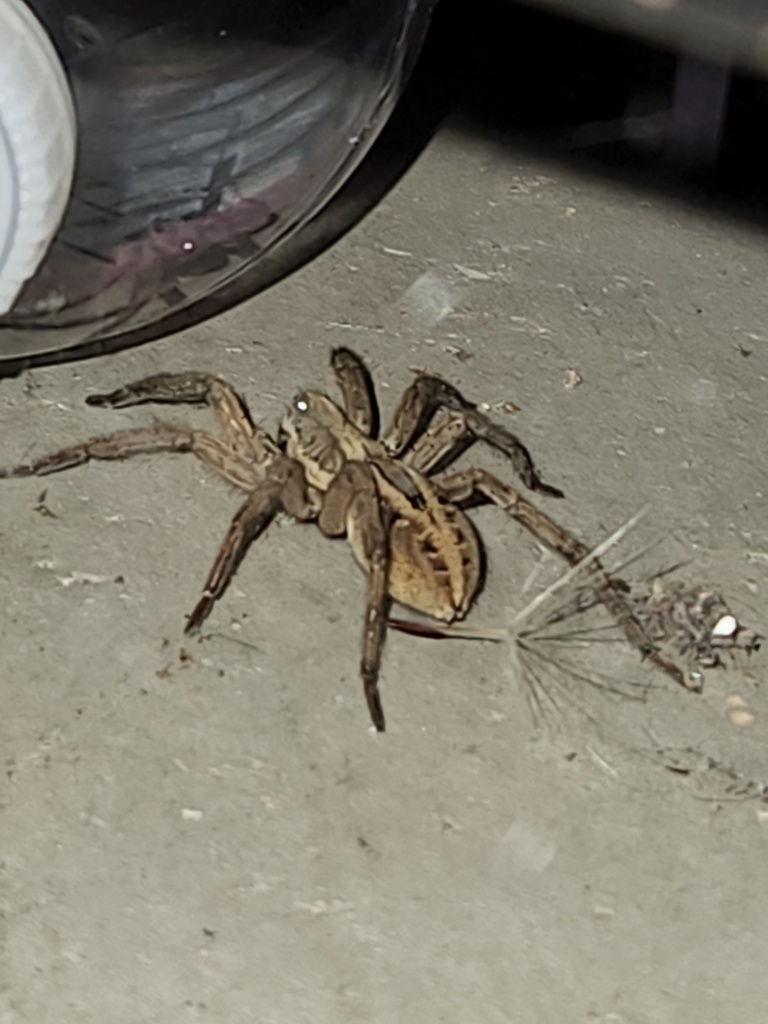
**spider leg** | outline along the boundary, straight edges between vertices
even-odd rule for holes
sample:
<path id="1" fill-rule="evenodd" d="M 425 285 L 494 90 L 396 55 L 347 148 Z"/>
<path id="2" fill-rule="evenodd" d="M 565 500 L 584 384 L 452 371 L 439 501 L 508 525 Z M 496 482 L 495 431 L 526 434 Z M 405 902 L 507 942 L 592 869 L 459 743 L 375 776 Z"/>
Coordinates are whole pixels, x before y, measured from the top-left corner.
<path id="1" fill-rule="evenodd" d="M 358 560 L 368 571 L 368 588 L 360 670 L 366 699 L 371 719 L 377 731 L 385 732 L 385 718 L 378 687 L 378 680 L 382 651 L 386 633 L 389 602 L 387 587 L 389 560 L 386 525 L 373 473 L 369 466 L 361 462 L 350 461 L 346 464 L 325 495 L 318 523 L 323 533 L 330 537 L 347 536 Z"/>
<path id="2" fill-rule="evenodd" d="M 538 539 L 562 555 L 569 564 L 575 564 L 589 555 L 590 549 L 581 541 L 530 502 L 515 488 L 501 481 L 484 469 L 470 469 L 433 476 L 429 479 L 444 499 L 463 508 L 484 503 L 493 503 L 505 511 L 529 530 Z"/>
<path id="3" fill-rule="evenodd" d="M 234 516 L 205 584 L 203 594 L 189 617 L 184 631 L 188 634 L 197 632 L 212 610 L 215 603 L 224 593 L 244 558 L 249 547 L 266 529 L 280 510 L 279 490 L 270 484 L 252 493 L 241 506 Z"/>
<path id="4" fill-rule="evenodd" d="M 154 375 L 126 385 L 110 393 L 90 395 L 86 400 L 87 405 L 99 407 L 122 408 L 147 403 L 208 405 L 212 410 L 229 446 L 242 454 L 264 462 L 277 453 L 277 446 L 265 432 L 255 426 L 245 401 L 228 384 L 216 377 L 201 373 L 187 372 L 177 374 L 165 373 Z"/>
<path id="5" fill-rule="evenodd" d="M 526 487 L 555 497 L 563 497 L 562 491 L 547 484 L 540 477 L 529 451 L 514 434 L 491 420 L 449 383 L 435 376 L 421 375 L 406 391 L 394 416 L 392 424 L 382 440 L 393 457 L 402 456 L 427 427 L 438 409 L 443 408 L 463 414 L 468 432 L 473 439 L 484 441 L 507 456 Z"/>
<path id="6" fill-rule="evenodd" d="M 162 452 L 187 452 L 193 450 L 193 431 L 181 428 L 162 426 L 125 430 L 87 440 L 40 457 L 31 462 L 0 470 L 1 478 L 40 476 L 61 471 L 81 465 L 93 460 L 110 460 L 121 459 L 140 454 Z"/>
<path id="7" fill-rule="evenodd" d="M 31 462 L 0 470 L 0 478 L 39 476 L 55 473 L 82 465 L 93 460 L 120 460 L 140 454 L 192 452 L 205 464 L 236 486 L 244 490 L 251 490 L 263 480 L 265 470 L 234 452 L 218 439 L 201 431 L 160 424 L 149 428 L 128 429 L 84 441 L 39 458 Z"/>
<path id="8" fill-rule="evenodd" d="M 441 471 L 458 458 L 475 440 L 468 428 L 465 414 L 441 406 L 435 413 L 426 428 L 414 438 L 413 442 L 403 455 L 403 462 L 425 475 Z"/>
<path id="9" fill-rule="evenodd" d="M 634 611 L 621 581 L 610 576 L 597 558 L 590 559 L 591 549 L 530 502 L 514 488 L 501 481 L 484 469 L 472 469 L 430 478 L 432 483 L 446 500 L 462 508 L 485 501 L 495 504 L 523 525 L 541 541 L 559 553 L 572 566 L 585 562 L 585 571 L 591 574 L 597 596 L 622 629 L 630 644 L 655 665 L 685 688 L 690 689 L 684 673 L 677 667 L 663 658 Z"/>
<path id="10" fill-rule="evenodd" d="M 309 494 L 302 469 L 298 464 L 282 457 L 267 479 L 248 497 L 235 514 L 205 584 L 203 595 L 188 619 L 185 634 L 197 632 L 229 585 L 252 543 L 266 530 L 279 511 L 284 511 L 298 519 L 306 521 L 315 517 L 318 509 Z"/>
<path id="11" fill-rule="evenodd" d="M 344 410 L 347 417 L 353 425 L 368 437 L 377 438 L 379 430 L 379 412 L 371 376 L 362 360 L 352 351 L 344 347 L 333 350 L 331 364 L 342 392 L 344 401 Z"/>

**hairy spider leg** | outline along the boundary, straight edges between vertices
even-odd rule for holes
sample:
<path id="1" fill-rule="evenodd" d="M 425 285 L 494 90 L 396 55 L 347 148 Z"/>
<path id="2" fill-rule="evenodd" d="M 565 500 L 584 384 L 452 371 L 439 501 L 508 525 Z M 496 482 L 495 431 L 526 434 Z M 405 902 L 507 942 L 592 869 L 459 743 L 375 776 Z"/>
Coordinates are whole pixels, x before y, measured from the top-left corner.
<path id="1" fill-rule="evenodd" d="M 482 440 L 507 456 L 526 487 L 532 490 L 555 497 L 564 497 L 562 491 L 545 483 L 540 477 L 529 451 L 514 434 L 494 422 L 461 395 L 457 389 L 440 378 L 429 375 L 420 375 L 406 391 L 395 413 L 391 426 L 384 436 L 383 443 L 394 457 L 402 456 L 421 433 L 426 429 L 440 407 L 464 414 L 468 433 L 473 440 Z"/>
<path id="2" fill-rule="evenodd" d="M 469 430 L 464 413 L 443 407 L 439 407 L 422 433 L 417 434 L 402 457 L 402 461 L 418 472 L 427 475 L 442 471 L 460 457 L 462 453 L 474 443 L 475 439 Z"/>
<path id="3" fill-rule="evenodd" d="M 301 466 L 282 456 L 272 469 L 268 478 L 253 491 L 235 514 L 206 581 L 202 596 L 189 618 L 184 632 L 192 633 L 197 631 L 210 614 L 216 602 L 225 592 L 251 545 L 268 527 L 277 514 L 282 511 L 301 521 L 308 521 L 316 517 L 317 507 L 310 497 Z"/>
<path id="4" fill-rule="evenodd" d="M 118 431 L 111 434 L 92 438 L 11 468 L 0 469 L 0 478 L 38 476 L 55 473 L 82 465 L 93 460 L 120 460 L 142 454 L 190 452 L 231 483 L 244 490 L 252 490 L 263 478 L 263 474 L 250 462 L 237 455 L 216 438 L 201 431 L 160 424 L 150 428 L 140 428 Z"/>
<path id="5" fill-rule="evenodd" d="M 358 355 L 347 348 L 339 347 L 332 352 L 331 364 L 342 392 L 345 415 L 354 426 L 368 437 L 377 439 L 379 430 L 379 411 L 372 379 L 368 369 Z"/>
<path id="6" fill-rule="evenodd" d="M 387 585 L 389 556 L 387 538 L 388 525 L 383 516 L 374 474 L 369 466 L 362 462 L 348 461 L 325 494 L 318 522 L 321 531 L 328 537 L 338 537 L 346 535 L 356 554 L 359 562 L 368 568 L 368 587 L 360 671 L 371 719 L 377 731 L 385 732 L 385 717 L 378 687 L 378 681 L 382 651 L 386 633 L 389 604 Z"/>
<path id="7" fill-rule="evenodd" d="M 247 403 L 228 384 L 216 377 L 201 373 L 185 372 L 176 374 L 167 373 L 157 374 L 128 384 L 109 393 L 89 396 L 86 400 L 87 405 L 99 407 L 122 408 L 146 403 L 207 405 L 212 409 L 227 444 L 239 454 L 258 462 L 266 461 L 278 454 L 278 447 L 265 431 L 254 425 Z"/>

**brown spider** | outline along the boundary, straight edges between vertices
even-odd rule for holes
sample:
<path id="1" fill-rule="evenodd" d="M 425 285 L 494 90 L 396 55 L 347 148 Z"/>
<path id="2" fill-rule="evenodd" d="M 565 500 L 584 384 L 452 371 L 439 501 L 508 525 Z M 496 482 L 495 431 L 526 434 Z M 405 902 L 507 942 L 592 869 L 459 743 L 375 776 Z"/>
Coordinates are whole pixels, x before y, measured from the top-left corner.
<path id="1" fill-rule="evenodd" d="M 511 432 L 493 423 L 450 384 L 435 376 L 419 375 L 403 396 L 390 428 L 377 440 L 378 409 L 370 375 L 359 357 L 346 348 L 335 349 L 331 361 L 343 396 L 343 408 L 318 391 L 305 391 L 294 400 L 275 439 L 254 424 L 243 399 L 219 378 L 197 373 L 160 374 L 132 383 L 109 394 L 88 397 L 88 405 L 118 408 L 149 402 L 208 404 L 216 416 L 223 438 L 190 428 L 164 425 L 120 431 L 80 443 L 0 473 L 0 477 L 43 475 L 97 460 L 121 459 L 141 453 L 189 452 L 248 495 L 234 517 L 206 583 L 203 595 L 189 618 L 185 632 L 197 631 L 231 581 L 249 546 L 281 511 L 303 522 L 315 521 L 326 537 L 346 536 L 369 579 L 361 671 L 370 716 L 377 730 L 383 731 L 386 723 L 378 690 L 379 667 L 391 599 L 448 624 L 465 617 L 480 587 L 483 561 L 480 539 L 463 510 L 486 502 L 496 504 L 573 564 L 588 557 L 590 549 L 529 502 L 518 491 L 482 468 L 446 472 L 446 466 L 478 439 L 507 455 L 527 488 L 561 498 L 562 492 L 542 482 L 527 450 Z M 686 686 L 679 669 L 662 660 L 620 588 L 594 560 L 591 565 L 596 592 L 623 628 L 631 644 Z"/>

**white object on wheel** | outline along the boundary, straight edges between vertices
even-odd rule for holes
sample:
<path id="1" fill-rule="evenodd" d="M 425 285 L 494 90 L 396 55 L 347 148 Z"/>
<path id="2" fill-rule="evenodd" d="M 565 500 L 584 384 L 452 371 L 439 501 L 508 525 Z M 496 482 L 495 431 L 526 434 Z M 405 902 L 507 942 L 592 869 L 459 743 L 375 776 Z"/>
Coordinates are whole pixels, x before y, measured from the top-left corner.
<path id="1" fill-rule="evenodd" d="M 0 315 L 10 309 L 24 284 L 35 272 L 46 253 L 61 220 L 69 198 L 75 163 L 77 131 L 74 107 L 66 75 L 49 36 L 32 11 L 22 0 L 0 0 Z"/>

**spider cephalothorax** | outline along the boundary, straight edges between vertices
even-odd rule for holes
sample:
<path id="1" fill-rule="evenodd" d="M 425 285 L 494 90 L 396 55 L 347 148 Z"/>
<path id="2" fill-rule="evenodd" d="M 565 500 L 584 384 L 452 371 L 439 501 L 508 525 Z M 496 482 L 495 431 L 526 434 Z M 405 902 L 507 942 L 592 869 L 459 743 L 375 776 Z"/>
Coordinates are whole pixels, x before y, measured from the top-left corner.
<path id="1" fill-rule="evenodd" d="M 196 429 L 163 425 L 121 431 L 81 443 L 4 472 L 0 476 L 44 475 L 95 459 L 119 459 L 143 452 L 189 452 L 248 495 L 233 519 L 200 598 L 187 623 L 187 632 L 198 630 L 231 580 L 247 550 L 280 511 L 304 522 L 315 521 L 327 537 L 346 536 L 368 579 L 361 673 L 372 720 L 377 730 L 384 730 L 384 716 L 378 690 L 378 674 L 390 600 L 395 600 L 444 623 L 464 618 L 477 594 L 482 578 L 482 553 L 479 539 L 464 510 L 480 503 L 495 503 L 573 564 L 589 556 L 589 549 L 511 487 L 484 469 L 446 469 L 473 441 L 483 440 L 508 456 L 526 487 L 559 498 L 563 493 L 542 482 L 527 449 L 507 430 L 494 423 L 450 385 L 436 376 L 419 375 L 403 396 L 390 427 L 379 440 L 377 405 L 370 376 L 361 360 L 348 349 L 336 349 L 331 360 L 343 396 L 341 407 L 321 392 L 307 391 L 295 399 L 275 439 L 254 424 L 243 399 L 217 377 L 194 373 L 156 375 L 87 400 L 90 405 L 120 407 L 150 402 L 208 404 L 217 416 L 221 438 Z M 621 589 L 594 560 L 589 564 L 596 592 L 640 652 L 685 685 L 683 674 L 660 655 Z"/>

